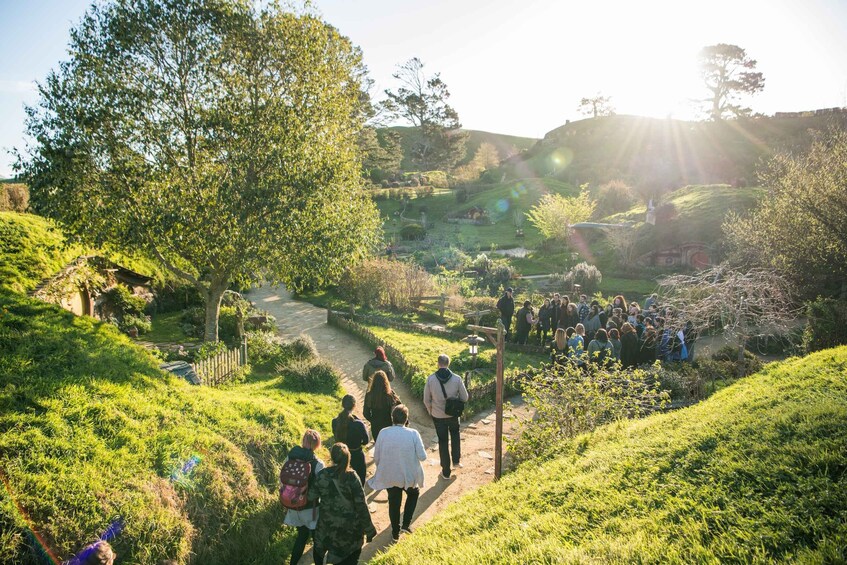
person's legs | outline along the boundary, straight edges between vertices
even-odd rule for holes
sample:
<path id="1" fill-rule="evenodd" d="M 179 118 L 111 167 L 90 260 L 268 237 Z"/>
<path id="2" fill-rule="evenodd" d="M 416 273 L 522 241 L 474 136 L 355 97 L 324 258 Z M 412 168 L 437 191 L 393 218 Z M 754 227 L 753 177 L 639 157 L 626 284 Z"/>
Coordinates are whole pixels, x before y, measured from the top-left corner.
<path id="1" fill-rule="evenodd" d="M 406 496 L 406 501 L 403 512 L 402 528 L 408 530 L 410 527 L 411 522 L 413 518 L 420 492 L 419 488 L 405 488 Z"/>
<path id="2" fill-rule="evenodd" d="M 316 545 L 313 545 L 313 556 L 315 565 L 324 565 L 325 557 L 327 550 L 320 547 Z"/>
<path id="3" fill-rule="evenodd" d="M 361 484 L 364 485 L 366 477 L 366 464 L 363 450 L 361 449 L 350 451 L 351 456 L 350 465 L 356 473 L 359 478 Z"/>
<path id="4" fill-rule="evenodd" d="M 460 433 L 459 418 L 455 417 L 450 420 L 448 424 L 452 454 L 452 461 L 454 465 L 459 465 L 461 458 L 461 452 Z"/>
<path id="5" fill-rule="evenodd" d="M 298 563 L 304 552 L 306 544 L 310 536 L 311 532 L 306 526 L 299 526 L 297 529 L 297 536 L 295 540 L 290 558 L 290 565 L 295 565 Z"/>
<path id="6" fill-rule="evenodd" d="M 440 461 L 442 469 L 442 474 L 446 477 L 450 477 L 450 468 L 451 470 L 448 437 L 448 423 L 449 419 L 433 418 L 434 425 L 438 440 L 439 448 Z"/>
<path id="7" fill-rule="evenodd" d="M 400 508 L 402 499 L 403 489 L 398 487 L 390 487 L 387 489 L 388 497 L 388 508 L 392 534 L 395 539 L 399 536 L 400 530 Z"/>

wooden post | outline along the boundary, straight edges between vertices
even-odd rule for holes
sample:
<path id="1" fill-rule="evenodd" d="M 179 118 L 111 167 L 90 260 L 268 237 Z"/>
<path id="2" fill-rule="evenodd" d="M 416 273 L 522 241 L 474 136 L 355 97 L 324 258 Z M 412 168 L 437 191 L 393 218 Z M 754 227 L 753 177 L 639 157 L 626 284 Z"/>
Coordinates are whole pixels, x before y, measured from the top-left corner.
<path id="1" fill-rule="evenodd" d="M 446 323 L 445 314 L 447 298 L 446 294 L 442 294 L 441 296 L 440 311 L 440 315 L 441 321 L 442 323 Z"/>
<path id="2" fill-rule="evenodd" d="M 498 319 L 497 326 L 497 342 L 496 389 L 495 397 L 496 407 L 495 434 L 495 481 L 500 479 L 502 472 L 502 448 L 503 414 L 504 362 L 505 336 L 505 330 L 502 320 Z"/>
<path id="3" fill-rule="evenodd" d="M 242 366 L 246 365 L 248 361 L 247 352 L 247 339 L 246 334 L 243 339 L 242 345 L 243 349 L 241 363 Z"/>

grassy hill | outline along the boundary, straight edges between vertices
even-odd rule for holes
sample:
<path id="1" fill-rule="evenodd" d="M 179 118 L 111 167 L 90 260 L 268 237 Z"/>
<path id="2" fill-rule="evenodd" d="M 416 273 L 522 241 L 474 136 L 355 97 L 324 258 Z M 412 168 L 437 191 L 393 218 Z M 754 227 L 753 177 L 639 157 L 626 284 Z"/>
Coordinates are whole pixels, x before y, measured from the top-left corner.
<path id="1" fill-rule="evenodd" d="M 534 246 L 541 242 L 541 235 L 532 224 L 524 221 L 523 228 L 526 236 L 522 239 L 515 237 L 514 215 L 516 210 L 521 217 L 546 193 L 574 195 L 579 191 L 572 186 L 550 178 L 537 179 L 524 179 L 492 185 L 477 193 L 469 195 L 467 202 L 459 202 L 454 191 L 444 192 L 425 197 L 413 199 L 405 209 L 404 217 L 413 220 L 420 220 L 421 211 L 426 211 L 430 236 L 469 249 L 489 249 L 492 244 L 499 247 Z M 394 214 L 404 208 L 399 200 L 384 200 L 377 203 L 385 222 L 384 226 L 387 239 L 397 234 L 405 222 Z M 449 215 L 456 215 L 476 206 L 487 211 L 492 221 L 492 225 L 449 224 L 444 219 Z"/>
<path id="2" fill-rule="evenodd" d="M 516 158 L 504 168 L 510 178 L 552 175 L 575 184 L 586 182 L 599 183 L 618 178 L 659 192 L 689 184 L 726 183 L 736 185 L 753 183 L 758 165 L 778 150 L 803 150 L 811 143 L 810 130 L 824 130 L 830 127 L 847 128 L 847 115 L 796 117 L 766 117 L 714 122 L 692 122 L 621 115 L 586 119 L 572 122 L 548 132 L 542 142 L 526 153 L 523 158 Z"/>
<path id="3" fill-rule="evenodd" d="M 282 514 L 276 493 L 279 464 L 306 426 L 325 430 L 339 403 L 333 395 L 296 393 L 284 390 L 278 377 L 220 389 L 194 386 L 158 371 L 158 361 L 111 326 L 5 291 L 0 291 L 0 479 L 0 563 L 40 563 L 38 547 L 45 546 L 63 561 L 119 521 L 125 526 L 112 542 L 123 563 L 155 564 L 161 559 L 174 559 L 178 563 L 278 563 L 288 551 L 292 531 L 281 527 Z"/>
<path id="4" fill-rule="evenodd" d="M 519 152 L 530 149 L 537 143 L 538 139 L 473 130 L 465 130 L 469 136 L 466 145 L 466 153 L 461 163 L 469 162 L 482 143 L 487 142 L 495 146 L 502 159 Z M 412 139 L 411 135 L 416 129 L 411 127 L 396 126 L 388 128 L 400 135 L 404 156 L 410 154 Z M 405 170 L 414 170 L 415 168 L 408 158 L 404 158 L 400 166 Z"/>
<path id="5" fill-rule="evenodd" d="M 0 288 L 14 292 L 23 293 L 30 291 L 44 279 L 55 274 L 75 258 L 87 254 L 100 254 L 121 265 L 162 282 L 171 276 L 151 260 L 105 250 L 92 250 L 76 244 L 69 243 L 59 227 L 52 221 L 37 215 L 5 211 L 0 211 Z"/>
<path id="6" fill-rule="evenodd" d="M 847 535 L 847 346 L 768 366 L 761 372 L 742 380 L 693 407 L 640 420 L 606 426 L 562 445 L 555 460 L 527 463 L 503 479 L 461 499 L 395 547 L 375 563 L 555 563 L 588 562 L 651 563 L 845 562 Z"/>

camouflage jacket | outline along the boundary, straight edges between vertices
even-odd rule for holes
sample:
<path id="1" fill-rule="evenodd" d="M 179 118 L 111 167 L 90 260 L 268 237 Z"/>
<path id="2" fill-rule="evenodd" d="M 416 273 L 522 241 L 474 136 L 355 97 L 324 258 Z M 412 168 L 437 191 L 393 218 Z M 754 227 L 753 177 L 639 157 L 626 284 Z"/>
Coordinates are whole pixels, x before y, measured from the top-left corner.
<path id="1" fill-rule="evenodd" d="M 317 476 L 314 486 L 309 491 L 309 500 L 320 498 L 320 509 L 315 536 L 315 545 L 341 557 L 346 556 L 362 547 L 364 534 L 377 535 L 370 515 L 363 489 L 356 474 L 352 469 L 338 478 L 337 467 L 332 466 L 322 470 Z"/>

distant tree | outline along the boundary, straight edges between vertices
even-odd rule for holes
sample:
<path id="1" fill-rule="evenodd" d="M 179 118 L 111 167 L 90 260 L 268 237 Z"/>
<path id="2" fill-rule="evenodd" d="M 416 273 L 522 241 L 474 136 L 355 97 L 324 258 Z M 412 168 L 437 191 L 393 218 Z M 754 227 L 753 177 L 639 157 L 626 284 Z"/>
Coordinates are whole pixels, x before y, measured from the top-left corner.
<path id="1" fill-rule="evenodd" d="M 499 153 L 496 147 L 492 144 L 488 142 L 482 142 L 478 148 L 470 162 L 457 168 L 454 172 L 454 178 L 461 181 L 470 182 L 479 179 L 481 173 L 487 170 L 495 168 L 499 165 L 500 161 Z"/>
<path id="2" fill-rule="evenodd" d="M 717 44 L 702 48 L 699 55 L 701 71 L 706 87 L 711 94 L 705 101 L 710 105 L 709 114 L 714 121 L 722 120 L 726 116 L 741 116 L 749 114 L 751 110 L 738 104 L 741 94 L 754 94 L 763 90 L 765 83 L 763 73 L 755 71 L 757 61 L 749 57 L 743 48 L 730 44 Z"/>
<path id="3" fill-rule="evenodd" d="M 119 0 L 93 4 L 71 36 L 70 57 L 40 85 L 40 103 L 28 111 L 27 129 L 35 143 L 18 162 L 31 189 L 35 210 L 58 220 L 76 239 L 154 256 L 172 273 L 196 286 L 206 301 L 205 340 L 217 341 L 221 298 L 231 283 L 245 284 L 269 277 L 295 289 L 337 281 L 346 266 L 365 254 L 376 242 L 379 218 L 371 201 L 361 192 L 355 145 L 362 122 L 363 68 L 360 51 L 334 28 L 312 16 L 281 12 L 274 3 L 262 9 L 240 0 Z"/>
<path id="4" fill-rule="evenodd" d="M 830 295 L 836 293 L 847 294 L 847 185 L 847 131 L 833 130 L 824 134 L 818 134 L 807 153 L 799 155 L 782 153 L 775 156 L 761 175 L 760 181 L 769 191 L 758 207 L 747 217 L 729 216 L 723 226 L 730 250 L 730 259 L 738 263 L 775 269 L 793 281 L 798 288 L 803 290 L 806 298 L 813 298 L 819 294 Z"/>
<path id="5" fill-rule="evenodd" d="M 358 143 L 363 176 L 373 181 L 381 180 L 375 177 L 382 176 L 386 173 L 399 171 L 402 158 L 401 140 L 399 134 L 388 129 L 379 129 L 366 125 L 359 133 Z"/>
<path id="6" fill-rule="evenodd" d="M 411 152 L 412 161 L 422 170 L 438 169 L 447 170 L 451 169 L 464 157 L 467 134 L 462 132 L 458 114 L 447 102 L 450 96 L 447 86 L 441 79 L 439 72 L 429 77 L 423 72 L 424 64 L 417 58 L 413 58 L 400 66 L 393 76 L 401 85 L 395 90 L 385 90 L 387 99 L 381 104 L 388 113 L 406 121 L 416 129 L 416 137 Z"/>
<path id="7" fill-rule="evenodd" d="M 578 109 L 583 115 L 591 115 L 595 118 L 599 116 L 609 116 L 615 114 L 614 108 L 611 103 L 611 97 L 601 95 L 599 93 L 592 97 L 582 98 Z"/>
<path id="8" fill-rule="evenodd" d="M 545 238 L 562 242 L 569 242 L 572 232 L 571 225 L 588 220 L 593 213 L 597 203 L 589 197 L 588 185 L 582 185 L 579 196 L 573 197 L 567 197 L 556 194 L 545 194 L 540 200 L 526 215 L 530 222 L 537 227 Z"/>

